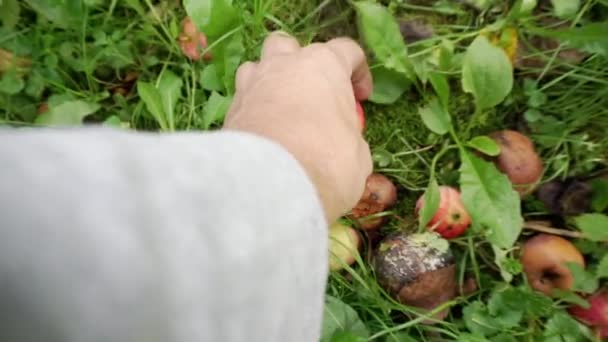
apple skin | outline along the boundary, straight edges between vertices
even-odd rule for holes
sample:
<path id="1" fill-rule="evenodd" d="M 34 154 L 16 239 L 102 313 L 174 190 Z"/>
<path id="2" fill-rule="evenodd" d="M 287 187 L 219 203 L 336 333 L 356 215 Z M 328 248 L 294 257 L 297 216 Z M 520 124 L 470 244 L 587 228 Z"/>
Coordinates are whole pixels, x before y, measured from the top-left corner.
<path id="1" fill-rule="evenodd" d="M 201 58 L 207 61 L 212 59 L 211 53 L 208 50 L 204 55 L 200 53 L 208 47 L 206 35 L 198 30 L 196 26 L 190 17 L 185 17 L 182 22 L 182 31 L 178 39 L 179 44 L 182 52 L 185 56 L 194 61 L 200 60 Z"/>
<path id="2" fill-rule="evenodd" d="M 440 197 L 439 208 L 427 225 L 428 230 L 436 232 L 446 239 L 452 239 L 462 235 L 467 230 L 471 223 L 471 219 L 462 202 L 459 191 L 449 186 L 439 186 Z M 422 195 L 418 200 L 416 206 L 417 215 L 424 206 L 424 200 Z"/>
<path id="3" fill-rule="evenodd" d="M 570 262 L 578 264 L 585 268 L 585 261 L 579 250 L 569 241 L 558 236 L 547 234 L 539 234 L 528 240 L 523 246 L 520 260 L 522 264 L 529 283 L 532 288 L 549 296 L 552 296 L 552 290 L 556 288 L 564 290 L 570 289 L 574 282 L 574 278 L 566 263 Z"/>
<path id="4" fill-rule="evenodd" d="M 361 245 L 361 238 L 357 231 L 351 227 L 343 225 L 339 223 L 335 223 L 329 227 L 329 266 L 331 271 L 337 271 L 343 268 L 343 263 L 351 265 L 355 262 L 358 251 Z"/>
<path id="5" fill-rule="evenodd" d="M 595 327 L 597 332 L 600 337 L 604 338 L 608 337 L 608 289 L 602 289 L 588 298 L 588 300 L 590 307 L 586 309 L 579 306 L 574 306 L 568 309 L 569 313 L 578 320 L 587 325 L 593 327 Z"/>
<path id="6" fill-rule="evenodd" d="M 356 110 L 360 126 L 362 131 L 365 129 L 366 123 L 364 111 L 362 106 L 360 102 L 358 101 L 356 101 Z"/>

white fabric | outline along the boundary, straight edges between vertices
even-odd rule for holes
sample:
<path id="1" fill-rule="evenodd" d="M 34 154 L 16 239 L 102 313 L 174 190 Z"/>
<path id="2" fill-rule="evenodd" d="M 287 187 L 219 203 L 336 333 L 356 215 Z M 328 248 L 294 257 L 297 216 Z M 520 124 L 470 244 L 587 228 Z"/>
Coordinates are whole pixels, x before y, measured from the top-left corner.
<path id="1" fill-rule="evenodd" d="M 127 132 L 98 128 L 72 130 L 0 130 L 0 341 L 40 341 L 51 342 L 184 341 L 317 341 L 319 337 L 327 268 L 327 232 L 319 199 L 312 184 L 297 161 L 277 144 L 255 136 L 235 132 L 158 134 Z"/>

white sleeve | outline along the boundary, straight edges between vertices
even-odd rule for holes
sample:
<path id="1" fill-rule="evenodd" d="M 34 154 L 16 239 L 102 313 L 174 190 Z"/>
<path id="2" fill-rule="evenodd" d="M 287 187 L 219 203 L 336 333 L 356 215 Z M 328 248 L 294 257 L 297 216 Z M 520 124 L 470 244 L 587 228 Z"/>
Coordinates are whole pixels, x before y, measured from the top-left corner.
<path id="1" fill-rule="evenodd" d="M 256 136 L 236 132 L 156 134 L 128 132 L 93 128 L 73 130 L 0 130 L 0 341 L 86 342 L 129 341 L 223 342 L 242 341 L 317 341 L 319 336 L 327 269 L 327 230 L 320 202 L 314 187 L 297 161 L 279 145 Z"/>

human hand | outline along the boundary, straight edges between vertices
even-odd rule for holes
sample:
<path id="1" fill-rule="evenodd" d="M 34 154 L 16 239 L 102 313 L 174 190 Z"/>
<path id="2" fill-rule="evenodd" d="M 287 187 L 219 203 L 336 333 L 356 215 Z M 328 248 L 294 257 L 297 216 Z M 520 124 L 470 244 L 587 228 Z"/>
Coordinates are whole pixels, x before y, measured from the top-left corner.
<path id="1" fill-rule="evenodd" d="M 236 77 L 236 92 L 234 100 L 225 120 L 224 129 L 250 132 L 276 141 L 289 151 L 301 164 L 316 187 L 324 208 L 327 221 L 332 223 L 355 205 L 363 193 L 366 179 L 372 170 L 372 161 L 368 145 L 363 138 L 359 121 L 356 112 L 356 100 L 365 100 L 372 92 L 372 80 L 364 53 L 358 44 L 347 38 L 334 39 L 326 43 L 315 43 L 302 48 L 294 38 L 281 32 L 275 32 L 264 41 L 260 62 L 247 62 L 238 69 Z"/>

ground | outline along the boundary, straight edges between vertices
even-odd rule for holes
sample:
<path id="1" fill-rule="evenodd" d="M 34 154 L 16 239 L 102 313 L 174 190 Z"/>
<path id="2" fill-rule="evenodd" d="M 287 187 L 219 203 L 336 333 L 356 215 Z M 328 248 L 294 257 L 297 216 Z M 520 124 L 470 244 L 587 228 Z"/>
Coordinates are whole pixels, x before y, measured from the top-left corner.
<path id="1" fill-rule="evenodd" d="M 103 124 L 125 129 L 162 131 L 207 130 L 219 128 L 234 91 L 234 71 L 241 62 L 258 58 L 262 41 L 269 31 L 280 29 L 297 37 L 302 44 L 345 35 L 358 40 L 367 51 L 377 87 L 385 98 L 364 102 L 367 121 L 365 135 L 372 149 L 376 172 L 387 175 L 398 187 L 398 204 L 385 212 L 388 220 L 378 233 L 359 232 L 365 237 L 360 259 L 353 266 L 330 274 L 323 341 L 414 341 L 418 340 L 503 341 L 582 341 L 598 337 L 598 333 L 571 318 L 565 309 L 599 289 L 608 273 L 608 259 L 604 250 L 608 229 L 606 211 L 608 143 L 608 44 L 605 36 L 608 1 L 602 0 L 459 0 L 395 0 L 350 2 L 333 0 L 250 0 L 176 1 L 130 0 L 126 1 L 72 0 L 0 0 L 0 121 L 3 125 L 20 126 Z M 474 222 L 470 232 L 449 242 L 457 263 L 459 288 L 476 283 L 475 287 L 437 308 L 450 308 L 449 316 L 433 325 L 419 323 L 427 318 L 393 299 L 377 284 L 372 265 L 372 236 L 383 236 L 393 231 L 413 232 L 420 228 L 413 206 L 435 179 L 441 185 L 460 186 Z M 545 168 L 540 183 L 561 182 L 559 208 L 553 211 L 537 192 L 523 199 L 521 214 L 518 197 L 501 195 L 510 191 L 510 183 L 472 148 L 471 139 L 502 129 L 516 129 L 531 138 Z M 571 270 L 577 280 L 571 289 L 551 298 L 535 292 L 528 285 L 518 258 L 523 241 L 540 229 L 568 237 L 585 256 L 588 268 Z M 189 13 L 207 38 L 210 59 L 187 58 L 182 51 L 182 21 Z M 515 221 L 513 240 L 505 246 L 491 236 L 495 219 L 471 208 L 468 194 L 478 196 L 503 218 Z M 431 119 L 450 117 L 451 123 L 423 120 L 425 106 Z M 503 261 L 496 262 L 494 245 L 505 251 Z M 462 175 L 475 176 L 474 184 L 464 185 Z M 520 232 L 523 221 L 536 221 Z M 439 96 L 440 105 L 430 106 Z M 507 280 L 500 271 L 512 274 Z"/>

